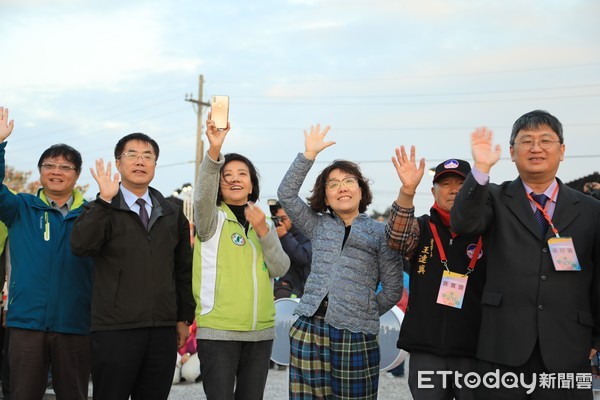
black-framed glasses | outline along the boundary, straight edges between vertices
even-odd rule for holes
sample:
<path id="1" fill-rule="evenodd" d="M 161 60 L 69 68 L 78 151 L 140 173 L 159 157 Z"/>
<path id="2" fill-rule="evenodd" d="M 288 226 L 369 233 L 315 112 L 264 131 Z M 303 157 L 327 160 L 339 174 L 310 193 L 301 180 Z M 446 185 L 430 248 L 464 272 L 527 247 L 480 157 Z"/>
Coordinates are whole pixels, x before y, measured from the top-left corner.
<path id="1" fill-rule="evenodd" d="M 76 167 L 66 164 L 58 164 L 46 162 L 45 162 L 41 164 L 41 168 L 47 171 L 51 171 L 56 169 L 57 167 L 60 171 L 65 172 L 75 171 Z"/>
<path id="2" fill-rule="evenodd" d="M 347 177 L 341 180 L 331 180 L 326 183 L 326 188 L 329 190 L 337 190 L 341 187 L 339 186 L 342 185 L 349 189 L 356 187 L 358 183 L 358 179 L 355 177 Z"/>
<path id="3" fill-rule="evenodd" d="M 156 161 L 156 156 L 152 154 L 148 153 L 141 153 L 129 151 L 130 152 L 125 152 L 120 155 L 119 158 L 124 158 L 130 161 L 136 161 L 141 157 L 143 161 L 153 162 Z"/>

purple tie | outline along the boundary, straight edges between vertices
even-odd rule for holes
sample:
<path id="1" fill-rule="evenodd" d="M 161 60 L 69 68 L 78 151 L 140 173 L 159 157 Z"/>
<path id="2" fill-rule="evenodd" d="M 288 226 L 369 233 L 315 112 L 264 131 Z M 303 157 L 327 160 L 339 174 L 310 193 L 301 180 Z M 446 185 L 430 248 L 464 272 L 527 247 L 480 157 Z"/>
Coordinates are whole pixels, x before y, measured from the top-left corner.
<path id="1" fill-rule="evenodd" d="M 548 229 L 549 224 L 541 211 L 536 207 L 535 214 L 536 219 L 541 231 L 545 237 L 545 235 Z M 543 209 L 548 199 L 548 197 L 544 194 L 536 195 L 532 191 L 531 196 L 535 202 L 539 204 Z"/>
<path id="2" fill-rule="evenodd" d="M 141 198 L 137 198 L 136 202 L 140 207 L 139 216 L 141 221 L 146 229 L 148 228 L 149 218 L 145 205 L 146 205 L 146 201 Z"/>

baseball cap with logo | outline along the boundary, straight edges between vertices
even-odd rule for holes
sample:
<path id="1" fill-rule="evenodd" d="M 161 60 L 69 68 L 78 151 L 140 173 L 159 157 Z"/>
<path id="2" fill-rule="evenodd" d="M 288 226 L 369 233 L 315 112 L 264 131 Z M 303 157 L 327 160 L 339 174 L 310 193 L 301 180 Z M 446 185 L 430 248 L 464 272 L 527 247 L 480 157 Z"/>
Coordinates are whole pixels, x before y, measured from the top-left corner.
<path id="1" fill-rule="evenodd" d="M 433 179 L 433 183 L 435 183 L 441 179 L 444 175 L 452 173 L 458 175 L 464 178 L 468 175 L 471 170 L 471 166 L 467 161 L 456 159 L 448 159 L 437 166 L 435 170 L 435 174 Z"/>

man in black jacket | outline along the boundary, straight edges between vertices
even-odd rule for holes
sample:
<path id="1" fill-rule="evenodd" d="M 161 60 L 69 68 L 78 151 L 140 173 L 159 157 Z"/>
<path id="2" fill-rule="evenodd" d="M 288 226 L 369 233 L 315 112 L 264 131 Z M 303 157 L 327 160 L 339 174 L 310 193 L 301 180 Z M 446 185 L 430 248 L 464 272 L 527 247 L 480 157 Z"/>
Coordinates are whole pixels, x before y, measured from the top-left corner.
<path id="1" fill-rule="evenodd" d="M 167 400 L 175 367 L 177 346 L 183 346 L 189 334 L 188 326 L 193 322 L 195 305 L 191 289 L 192 269 L 189 224 L 180 207 L 164 198 L 161 193 L 149 186 L 154 176 L 159 150 L 157 143 L 145 134 L 133 133 L 122 138 L 115 147 L 115 164 L 121 176 L 121 184 L 117 173 L 112 177 L 110 161 L 105 169 L 103 159 L 96 160 L 96 170 L 91 173 L 98 183 L 100 192 L 96 200 L 90 203 L 77 221 L 71 237 L 72 250 L 77 255 L 94 257 L 94 288 L 93 292 L 91 333 L 93 396 L 95 400 L 137 400 Z"/>
<path id="2" fill-rule="evenodd" d="M 389 247 L 399 251 L 410 260 L 410 292 L 406 314 L 402 324 L 397 347 L 410 351 L 409 376 L 409 386 L 414 399 L 474 399 L 474 391 L 465 385 L 464 375 L 478 368 L 475 356 L 481 315 L 480 302 L 485 274 L 485 262 L 480 238 L 476 235 L 457 235 L 450 229 L 450 210 L 453 206 L 455 197 L 471 168 L 468 162 L 450 158 L 436 167 L 431 190 L 435 200 L 429 214 L 415 218 L 413 200 L 418 185 L 424 174 L 425 160 L 421 159 L 418 168 L 415 159 L 415 149 L 412 145 L 409 159 L 403 146 L 396 150 L 396 157 L 393 162 L 402 184 L 397 200 L 392 204 L 386 232 Z"/>

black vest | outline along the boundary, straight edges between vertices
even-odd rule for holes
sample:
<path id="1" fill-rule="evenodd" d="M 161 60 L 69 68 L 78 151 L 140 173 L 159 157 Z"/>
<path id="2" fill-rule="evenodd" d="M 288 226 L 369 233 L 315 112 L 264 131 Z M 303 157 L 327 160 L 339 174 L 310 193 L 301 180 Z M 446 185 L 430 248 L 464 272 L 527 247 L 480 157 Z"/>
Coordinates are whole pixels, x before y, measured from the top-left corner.
<path id="1" fill-rule="evenodd" d="M 435 224 L 448 261 L 448 267 L 450 271 L 463 274 L 467 272 L 467 268 L 471 260 L 467 253 L 472 254 L 478 240 L 478 236 L 456 236 L 453 240 L 449 228 L 444 226 L 437 212 L 432 208 L 429 214 L 417 218 L 420 229 L 420 239 L 416 249 L 410 260 L 410 278 L 408 307 L 402 325 L 397 347 L 410 351 L 419 351 L 444 356 L 458 356 L 475 357 L 481 316 L 481 306 L 480 302 L 485 280 L 486 249 L 484 244 L 482 249 L 483 255 L 477 262 L 474 270 L 469 276 L 465 295 L 461 309 L 437 304 L 437 298 L 444 268 L 429 224 L 430 220 Z"/>

